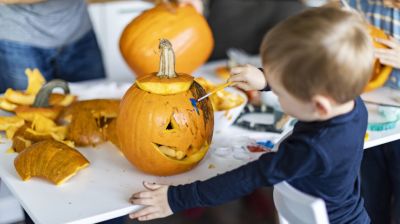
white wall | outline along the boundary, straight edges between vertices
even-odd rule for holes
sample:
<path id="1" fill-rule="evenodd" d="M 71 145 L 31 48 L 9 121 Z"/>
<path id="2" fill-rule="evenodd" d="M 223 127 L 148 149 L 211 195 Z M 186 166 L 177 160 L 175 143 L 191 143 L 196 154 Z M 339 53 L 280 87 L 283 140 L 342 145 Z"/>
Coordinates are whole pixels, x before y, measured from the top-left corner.
<path id="1" fill-rule="evenodd" d="M 120 54 L 119 45 L 119 39 L 125 26 L 135 17 L 140 14 L 144 10 L 148 9 L 154 5 L 147 2 L 136 0 L 132 0 L 128 1 L 120 1 L 104 3 L 95 3 L 89 5 L 89 11 L 97 38 L 103 55 L 103 60 L 105 65 L 106 73 L 109 79 L 115 81 L 133 81 L 134 77 L 133 73 L 129 68 Z"/>

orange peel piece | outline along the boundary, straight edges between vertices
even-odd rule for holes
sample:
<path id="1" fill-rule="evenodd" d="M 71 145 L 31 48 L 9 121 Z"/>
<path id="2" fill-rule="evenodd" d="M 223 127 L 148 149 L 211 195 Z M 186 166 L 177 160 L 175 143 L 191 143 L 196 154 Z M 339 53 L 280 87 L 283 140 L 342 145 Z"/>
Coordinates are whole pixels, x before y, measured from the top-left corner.
<path id="1" fill-rule="evenodd" d="M 0 97 L 0 109 L 7 111 L 12 112 L 18 107 L 18 105 L 10 102 L 5 98 L 4 97 Z"/>
<path id="2" fill-rule="evenodd" d="M 25 93 L 31 95 L 36 95 L 44 84 L 47 82 L 41 73 L 37 68 L 33 69 L 26 68 L 25 73 L 28 79 L 28 85 L 26 90 Z"/>
<path id="3" fill-rule="evenodd" d="M 14 164 L 17 172 L 23 181 L 27 181 L 33 177 L 42 177 L 52 182 L 57 185 L 60 185 L 76 174 L 76 173 L 89 165 L 89 161 L 78 151 L 76 149 L 72 148 L 65 144 L 54 140 L 49 140 L 36 143 L 23 150 L 15 159 Z"/>

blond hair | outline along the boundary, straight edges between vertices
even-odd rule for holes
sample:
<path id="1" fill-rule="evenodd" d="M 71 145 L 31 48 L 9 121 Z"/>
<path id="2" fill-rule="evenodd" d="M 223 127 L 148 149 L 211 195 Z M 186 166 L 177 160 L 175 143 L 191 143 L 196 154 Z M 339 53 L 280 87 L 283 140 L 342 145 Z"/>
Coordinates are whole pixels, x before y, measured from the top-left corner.
<path id="1" fill-rule="evenodd" d="M 260 49 L 263 64 L 266 69 L 267 75 L 277 75 L 285 89 L 294 96 L 303 101 L 308 101 L 317 94 L 328 96 L 338 103 L 348 102 L 360 95 L 371 77 L 374 61 L 372 40 L 368 34 L 366 25 L 360 16 L 350 12 L 331 7 L 322 7 L 305 11 L 282 22 L 275 27 L 265 36 Z"/>

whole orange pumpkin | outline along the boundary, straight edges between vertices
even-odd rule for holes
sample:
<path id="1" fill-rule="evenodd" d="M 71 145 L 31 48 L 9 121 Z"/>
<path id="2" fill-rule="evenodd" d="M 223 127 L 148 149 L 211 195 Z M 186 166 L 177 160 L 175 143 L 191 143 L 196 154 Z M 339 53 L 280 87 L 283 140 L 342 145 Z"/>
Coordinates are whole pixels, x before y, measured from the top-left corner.
<path id="1" fill-rule="evenodd" d="M 125 156 L 131 163 L 144 172 L 156 175 L 171 175 L 187 171 L 194 167 L 205 155 L 211 142 L 214 122 L 212 105 L 209 99 L 201 100 L 195 108 L 191 103 L 190 98 L 198 99 L 207 92 L 189 75 L 175 72 L 175 61 L 171 43 L 167 40 L 160 40 L 161 55 L 159 72 L 139 78 L 136 82 L 125 94 L 121 102 L 119 115 L 117 121 L 117 131 L 121 150 Z"/>
<path id="2" fill-rule="evenodd" d="M 392 71 L 393 68 L 390 66 L 382 65 L 377 58 L 374 63 L 373 75 L 372 75 L 371 79 L 365 88 L 364 91 L 370 91 L 380 87 L 384 85 Z M 376 38 L 389 39 L 388 37 L 383 30 L 371 25 L 368 25 L 368 27 L 370 34 L 372 38 Z M 387 48 L 386 46 L 381 44 L 374 40 L 373 41 L 374 47 L 377 48 Z"/>
<path id="3" fill-rule="evenodd" d="M 174 47 L 177 62 L 176 66 L 177 70 L 183 73 L 190 74 L 207 60 L 210 55 L 214 45 L 211 29 L 204 17 L 195 10 L 192 6 L 186 5 L 179 5 L 167 2 L 158 4 L 153 8 L 144 12 L 128 24 L 121 35 L 120 42 L 120 50 L 126 62 L 138 77 L 149 74 L 158 70 L 158 56 L 156 46 L 161 38 L 169 39 Z"/>

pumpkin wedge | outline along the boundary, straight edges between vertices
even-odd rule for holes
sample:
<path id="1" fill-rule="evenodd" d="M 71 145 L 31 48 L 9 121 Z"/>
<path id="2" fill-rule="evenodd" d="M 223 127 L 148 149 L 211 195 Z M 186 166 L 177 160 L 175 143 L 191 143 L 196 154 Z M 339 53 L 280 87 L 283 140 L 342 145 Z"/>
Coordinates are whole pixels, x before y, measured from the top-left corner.
<path id="1" fill-rule="evenodd" d="M 49 140 L 36 143 L 23 150 L 15 159 L 14 164 L 17 172 L 23 181 L 26 181 L 33 177 L 42 177 L 58 185 L 62 184 L 74 175 L 80 170 L 88 166 L 89 162 L 80 152 L 73 148 L 72 148 L 65 144 L 54 140 Z"/>

